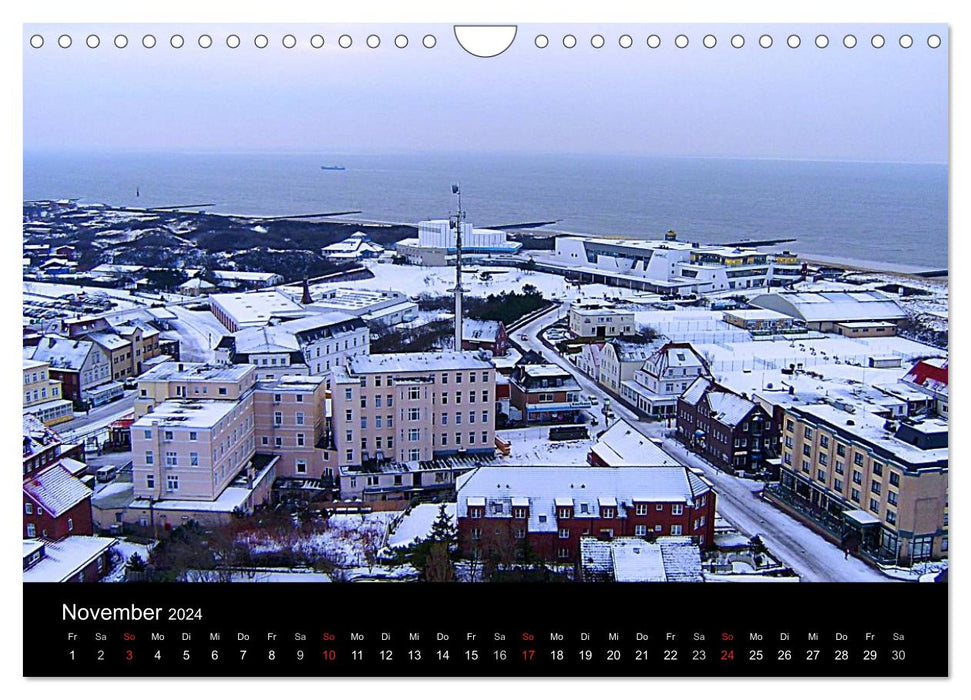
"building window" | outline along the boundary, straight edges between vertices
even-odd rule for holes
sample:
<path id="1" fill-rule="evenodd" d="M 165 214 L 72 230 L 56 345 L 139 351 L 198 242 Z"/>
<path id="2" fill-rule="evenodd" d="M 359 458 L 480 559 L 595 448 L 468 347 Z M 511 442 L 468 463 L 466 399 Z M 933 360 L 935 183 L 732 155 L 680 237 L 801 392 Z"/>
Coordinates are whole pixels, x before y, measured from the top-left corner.
<path id="1" fill-rule="evenodd" d="M 862 484 L 862 472 L 854 469 L 852 477 L 853 483 L 858 484 Z"/>
<path id="2" fill-rule="evenodd" d="M 871 492 L 875 494 L 881 494 L 881 483 L 871 479 Z"/>
<path id="3" fill-rule="evenodd" d="M 283 421 L 282 412 L 277 411 L 279 412 L 274 412 L 274 423 L 277 427 L 278 426 L 282 425 Z"/>
<path id="4" fill-rule="evenodd" d="M 683 505 L 679 504 L 672 504 L 671 511 L 672 515 L 683 515 Z"/>
<path id="5" fill-rule="evenodd" d="M 898 504 L 898 493 L 892 490 L 888 492 L 887 499 L 889 504 L 894 505 Z"/>
<path id="6" fill-rule="evenodd" d="M 842 480 L 838 479 L 834 479 L 834 489 L 837 491 L 842 492 L 843 488 L 843 484 Z"/>
<path id="7" fill-rule="evenodd" d="M 177 453 L 169 451 L 165 455 L 165 464 L 168 466 L 177 466 L 178 460 Z"/>
<path id="8" fill-rule="evenodd" d="M 192 441 L 197 441 L 198 437 L 198 435 L 196 431 L 190 431 L 189 434 L 189 440 Z"/>
<path id="9" fill-rule="evenodd" d="M 411 428 L 408 432 L 408 438 L 410 442 L 417 442 L 420 438 L 420 429 L 415 428 Z"/>
<path id="10" fill-rule="evenodd" d="M 345 409 L 345 421 L 350 423 L 353 419 L 353 413 L 352 409 Z"/>
<path id="11" fill-rule="evenodd" d="M 857 452 L 854 456 L 854 464 L 857 466 L 864 466 L 864 458 L 862 453 Z"/>
<path id="12" fill-rule="evenodd" d="M 526 532 L 524 528 L 517 528 L 515 532 L 515 537 L 517 540 L 521 540 L 525 539 L 526 535 Z"/>
<path id="13" fill-rule="evenodd" d="M 882 476 L 883 472 L 883 467 L 882 463 L 874 461 L 872 464 L 872 470 L 873 474 L 878 476 Z"/>
<path id="14" fill-rule="evenodd" d="M 26 503 L 24 504 L 25 514 L 30 515 L 34 514 L 33 513 L 33 508 L 31 503 Z"/>
<path id="15" fill-rule="evenodd" d="M 164 431 L 164 439 L 167 440 L 173 440 L 173 432 L 171 431 Z"/>
<path id="16" fill-rule="evenodd" d="M 891 472 L 889 476 L 889 481 L 891 485 L 895 486 L 899 486 L 900 482 L 900 475 L 895 472 Z"/>
<path id="17" fill-rule="evenodd" d="M 559 539 L 570 539 L 570 530 L 566 528 L 560 528 L 558 532 Z"/>
<path id="18" fill-rule="evenodd" d="M 419 461 L 421 456 L 419 449 L 413 449 L 415 448 L 409 450 L 408 455 L 408 460 L 414 462 Z"/>
<path id="19" fill-rule="evenodd" d="M 477 541 L 481 540 L 482 534 L 481 529 L 477 528 L 472 528 L 470 532 L 471 538 L 472 540 Z"/>
<path id="20" fill-rule="evenodd" d="M 859 490 L 854 488 L 855 489 L 851 489 L 851 500 L 857 503 L 861 502 L 860 501 L 861 496 Z"/>
<path id="21" fill-rule="evenodd" d="M 682 533 L 682 526 L 677 524 L 671 526 L 670 534 L 673 536 L 680 536 Z"/>
<path id="22" fill-rule="evenodd" d="M 144 430 L 144 438 L 147 439 L 151 439 L 152 435 L 152 434 L 151 430 Z"/>
<path id="23" fill-rule="evenodd" d="M 32 538 L 36 536 L 36 526 L 32 523 L 28 523 L 26 526 L 27 537 Z"/>
<path id="24" fill-rule="evenodd" d="M 559 508 L 557 512 L 557 518 L 568 518 L 572 517 L 572 509 L 567 507 Z"/>
<path id="25" fill-rule="evenodd" d="M 199 463 L 198 458 L 198 453 L 196 452 L 190 452 L 190 466 L 198 466 Z"/>
<path id="26" fill-rule="evenodd" d="M 296 440 L 298 446 L 305 446 L 305 434 L 303 433 L 297 433 Z"/>
<path id="27" fill-rule="evenodd" d="M 636 525 L 635 528 L 635 536 L 641 537 L 645 537 L 647 534 L 647 525 Z"/>
<path id="28" fill-rule="evenodd" d="M 155 485 L 154 475 L 149 473 L 146 477 L 146 487 L 150 489 L 154 489 Z"/>
<path id="29" fill-rule="evenodd" d="M 73 520 L 72 518 L 67 518 L 67 529 L 69 532 L 73 531 L 74 527 Z"/>
<path id="30" fill-rule="evenodd" d="M 420 387 L 409 387 L 408 392 L 408 400 L 416 400 L 420 399 Z"/>
<path id="31" fill-rule="evenodd" d="M 302 412 L 297 412 L 295 415 L 296 420 L 296 424 L 301 426 L 305 424 L 305 414 Z"/>
<path id="32" fill-rule="evenodd" d="M 179 486 L 179 479 L 178 475 L 167 475 L 166 484 L 167 490 L 173 491 L 178 490 Z"/>
<path id="33" fill-rule="evenodd" d="M 879 502 L 877 499 L 871 498 L 869 502 L 869 509 L 875 513 L 879 513 Z"/>
<path id="34" fill-rule="evenodd" d="M 275 437 L 274 440 L 274 444 L 276 448 L 281 448 L 283 444 L 282 439 L 282 437 Z"/>
<path id="35" fill-rule="evenodd" d="M 558 558 L 562 559 L 566 559 L 569 558 L 569 549 L 567 548 L 559 548 L 558 551 Z"/>
<path id="36" fill-rule="evenodd" d="M 512 514 L 514 518 L 522 519 L 527 517 L 527 508 L 523 507 L 513 507 Z"/>
<path id="37" fill-rule="evenodd" d="M 408 409 L 408 421 L 416 421 L 420 420 L 420 408 L 414 407 Z"/>

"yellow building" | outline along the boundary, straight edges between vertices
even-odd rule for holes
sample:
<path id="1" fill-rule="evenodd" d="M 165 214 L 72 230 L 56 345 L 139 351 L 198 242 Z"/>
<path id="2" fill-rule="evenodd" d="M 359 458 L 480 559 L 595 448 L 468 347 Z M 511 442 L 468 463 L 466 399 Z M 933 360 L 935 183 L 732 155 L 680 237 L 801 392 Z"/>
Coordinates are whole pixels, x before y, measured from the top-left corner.
<path id="1" fill-rule="evenodd" d="M 769 491 L 790 506 L 796 515 L 825 530 L 842 545 L 856 550 L 881 563 L 901 563 L 946 557 L 948 552 L 948 424 L 937 419 L 896 423 L 866 411 L 863 405 L 857 408 L 824 404 L 787 407 L 783 422 L 782 462 L 779 488 Z"/>
<path id="2" fill-rule="evenodd" d="M 53 425 L 73 419 L 73 407 L 71 401 L 63 399 L 61 382 L 50 378 L 48 362 L 27 359 L 23 361 L 23 413 L 34 415 L 46 425 Z"/>

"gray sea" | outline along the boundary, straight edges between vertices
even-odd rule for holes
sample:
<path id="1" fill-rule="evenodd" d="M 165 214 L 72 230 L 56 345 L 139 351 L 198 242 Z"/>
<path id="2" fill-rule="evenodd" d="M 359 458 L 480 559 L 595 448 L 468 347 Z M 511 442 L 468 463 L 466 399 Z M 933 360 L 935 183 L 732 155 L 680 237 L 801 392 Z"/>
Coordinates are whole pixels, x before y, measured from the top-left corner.
<path id="1" fill-rule="evenodd" d="M 75 198 L 114 205 L 155 206 L 202 204 L 211 212 L 262 215 L 282 215 L 344 210 L 362 210 L 354 219 L 412 223 L 422 219 L 444 217 L 455 207 L 449 185 L 460 181 L 468 218 L 476 227 L 557 219 L 555 230 L 597 235 L 659 238 L 671 228 L 683 239 L 714 244 L 753 239 L 796 238 L 786 248 L 823 258 L 884 263 L 903 268 L 946 268 L 948 259 L 948 174 L 947 165 L 567 155 L 481 154 L 430 155 L 69 153 L 29 152 L 24 154 L 24 199 Z M 345 171 L 322 171 L 320 165 L 343 165 Z"/>

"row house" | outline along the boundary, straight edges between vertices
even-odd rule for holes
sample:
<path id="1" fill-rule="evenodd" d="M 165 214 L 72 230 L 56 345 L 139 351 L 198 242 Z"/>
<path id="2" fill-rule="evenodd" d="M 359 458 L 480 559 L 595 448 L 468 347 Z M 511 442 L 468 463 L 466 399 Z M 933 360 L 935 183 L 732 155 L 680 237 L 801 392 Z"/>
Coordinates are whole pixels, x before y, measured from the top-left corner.
<path id="1" fill-rule="evenodd" d="M 715 493 L 710 483 L 681 466 L 612 468 L 580 467 L 496 467 L 484 466 L 460 477 L 457 486 L 457 520 L 460 552 L 467 557 L 514 561 L 524 550 L 545 561 L 577 564 L 582 537 L 610 540 L 619 537 L 637 537 L 649 540 L 667 536 L 691 536 L 700 547 L 710 547 L 714 538 Z"/>
<path id="2" fill-rule="evenodd" d="M 51 377 L 50 372 L 50 364 L 39 360 L 23 359 L 23 413 L 33 415 L 46 425 L 53 425 L 73 419 L 73 404 L 62 396 L 62 382 Z"/>
<path id="3" fill-rule="evenodd" d="M 332 424 L 331 437 L 337 453 L 337 462 L 342 467 L 357 467 L 386 462 L 419 462 L 455 455 L 493 455 L 495 447 L 496 368 L 484 357 L 472 352 L 436 352 L 356 356 L 344 366 L 333 371 L 331 380 Z"/>
<path id="4" fill-rule="evenodd" d="M 763 473 L 778 455 L 779 432 L 771 414 L 760 405 L 705 377 L 698 377 L 678 399 L 676 420 L 678 440 L 719 468 L 730 473 Z"/>
<path id="5" fill-rule="evenodd" d="M 526 423 L 573 423 L 582 422 L 582 412 L 591 407 L 590 401 L 581 394 L 581 389 L 576 379 L 571 373 L 555 364 L 517 364 L 510 377 L 510 407 L 518 412 L 519 419 Z"/>
<path id="6" fill-rule="evenodd" d="M 590 377 L 596 382 L 600 383 L 600 376 L 603 351 L 607 343 L 603 342 L 584 343 L 579 351 L 570 356 L 571 361 L 575 364 L 580 371 Z"/>
<path id="7" fill-rule="evenodd" d="M 108 396 L 98 388 L 113 382 L 109 355 L 92 341 L 65 338 L 58 336 L 48 335 L 41 338 L 31 354 L 31 359 L 48 364 L 50 378 L 61 382 L 61 393 L 64 399 L 70 400 L 77 406 L 90 405 L 100 405 L 120 394 L 121 386 L 117 385 L 118 392 L 109 392 Z"/>
<path id="8" fill-rule="evenodd" d="M 633 380 L 638 369 L 642 368 L 645 362 L 650 358 L 657 346 L 647 344 L 616 340 L 605 344 L 601 356 L 601 362 L 597 382 L 615 394 L 621 394 L 624 382 Z"/>
<path id="9" fill-rule="evenodd" d="M 938 559 L 948 555 L 948 423 L 938 419 L 896 422 L 869 412 L 866 405 L 838 407 L 822 403 L 786 407 L 783 419 L 782 462 L 778 495 L 793 508 L 796 516 L 819 525 L 846 546 L 858 547 L 871 558 L 891 563 Z"/>
<path id="10" fill-rule="evenodd" d="M 639 410 L 655 418 L 675 417 L 678 398 L 697 377 L 711 377 L 707 361 L 689 343 L 677 342 L 669 342 L 656 349 L 636 372 L 633 380 L 628 380 L 621 383 L 621 395 L 626 401 Z"/>

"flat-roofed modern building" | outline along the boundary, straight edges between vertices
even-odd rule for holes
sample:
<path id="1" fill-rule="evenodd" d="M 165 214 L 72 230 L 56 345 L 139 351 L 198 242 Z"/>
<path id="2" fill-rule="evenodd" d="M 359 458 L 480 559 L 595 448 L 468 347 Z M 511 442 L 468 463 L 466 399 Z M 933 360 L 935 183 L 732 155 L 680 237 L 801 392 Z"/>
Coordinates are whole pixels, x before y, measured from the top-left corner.
<path id="1" fill-rule="evenodd" d="M 726 290 L 760 288 L 795 280 L 801 275 L 801 266 L 796 256 L 790 253 L 765 253 L 752 249 L 702 244 L 678 241 L 674 232 L 669 232 L 664 239 L 620 239 L 568 236 L 557 236 L 553 255 L 542 258 L 543 263 L 567 272 L 582 279 L 666 294 L 686 295 Z M 541 263 L 537 269 L 547 269 Z"/>
<path id="2" fill-rule="evenodd" d="M 298 301 L 276 290 L 241 293 L 216 294 L 208 297 L 213 314 L 232 334 L 244 328 L 265 326 L 275 319 L 292 319 L 307 315 L 303 307 Z"/>
<path id="3" fill-rule="evenodd" d="M 611 304 L 587 301 L 579 301 L 571 304 L 568 314 L 568 323 L 569 329 L 574 336 L 582 338 L 608 338 L 633 335 L 636 329 L 633 311 L 618 309 Z"/>
<path id="4" fill-rule="evenodd" d="M 397 253 L 407 258 L 410 263 L 431 266 L 441 266 L 454 264 L 456 254 L 457 236 L 449 221 L 443 219 L 423 221 L 418 224 L 418 237 L 401 240 L 396 245 Z M 462 254 L 463 260 L 467 259 L 514 255 L 521 249 L 523 244 L 508 240 L 506 232 L 501 230 L 476 229 L 469 223 L 462 223 Z"/>
<path id="5" fill-rule="evenodd" d="M 799 516 L 819 526 L 846 546 L 859 547 L 867 556 L 882 562 L 907 562 L 948 556 L 948 445 L 947 423 L 938 419 L 920 421 L 889 421 L 868 411 L 866 406 L 818 404 L 787 407 L 783 420 L 782 463 L 779 488 L 773 492 Z"/>

